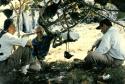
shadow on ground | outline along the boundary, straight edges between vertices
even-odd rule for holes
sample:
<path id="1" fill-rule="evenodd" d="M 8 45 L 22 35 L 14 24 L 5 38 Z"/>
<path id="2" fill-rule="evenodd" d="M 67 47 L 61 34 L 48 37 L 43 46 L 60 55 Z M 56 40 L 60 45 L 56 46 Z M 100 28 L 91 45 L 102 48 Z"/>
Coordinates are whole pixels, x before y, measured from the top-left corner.
<path id="1" fill-rule="evenodd" d="M 124 84 L 125 82 L 125 70 L 124 66 L 112 68 L 106 68 L 100 71 L 100 70 L 93 69 L 89 70 L 84 70 L 84 69 L 81 64 L 83 62 L 80 60 L 78 60 L 71 63 L 66 62 L 62 61 L 58 61 L 49 63 L 44 63 L 44 65 L 41 71 L 40 72 L 36 72 L 31 70 L 30 69 L 27 75 L 24 75 L 22 74 L 18 71 L 12 72 L 7 75 L 0 78 L 0 84 Z M 74 65 L 74 63 L 78 63 L 78 65 L 79 67 L 72 68 L 72 65 Z M 110 75 L 109 77 L 104 79 L 103 76 L 108 74 L 109 75 Z"/>

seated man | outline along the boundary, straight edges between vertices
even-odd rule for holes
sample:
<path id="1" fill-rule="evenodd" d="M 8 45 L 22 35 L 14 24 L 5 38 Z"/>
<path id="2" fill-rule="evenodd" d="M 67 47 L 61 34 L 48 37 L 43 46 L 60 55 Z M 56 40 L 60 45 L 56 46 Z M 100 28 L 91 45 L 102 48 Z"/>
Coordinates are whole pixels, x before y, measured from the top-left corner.
<path id="1" fill-rule="evenodd" d="M 99 27 L 95 28 L 98 29 L 100 29 L 103 34 L 104 34 L 101 39 L 102 40 L 99 40 L 97 44 L 98 46 L 95 50 L 95 51 L 89 51 L 87 57 L 86 56 L 85 61 L 86 67 L 91 68 L 92 68 L 94 64 L 96 66 L 100 66 L 102 67 L 107 66 L 114 67 L 122 65 L 123 62 L 125 58 L 125 52 L 121 41 L 119 32 L 113 27 L 112 28 L 112 24 L 109 19 L 105 19 L 101 21 Z M 93 50 L 94 46 L 92 49 Z M 98 44 L 99 43 L 101 44 Z"/>
<path id="2" fill-rule="evenodd" d="M 37 36 L 32 40 L 33 50 L 32 55 L 36 57 L 40 60 L 46 59 L 45 58 L 45 57 L 48 53 L 50 46 L 52 40 L 54 36 L 54 34 L 50 34 L 52 33 L 45 35 L 43 35 L 44 31 L 44 30 L 42 26 L 38 26 L 36 29 Z"/>
<path id="3" fill-rule="evenodd" d="M 17 67 L 17 66 L 21 64 L 22 66 L 21 71 L 22 69 L 22 73 L 26 74 L 27 72 L 28 67 L 29 69 L 30 62 L 31 64 L 33 60 L 32 59 L 31 50 L 30 46 L 31 48 L 31 42 L 27 40 L 22 39 L 15 36 L 14 35 L 15 31 L 16 33 L 16 29 L 13 23 L 13 20 L 11 19 L 6 19 L 4 23 L 4 27 L 2 31 L 0 33 L 0 72 L 5 72 L 5 73 L 10 71 Z M 14 51 L 13 52 L 13 47 L 14 45 L 18 45 L 19 47 Z"/>

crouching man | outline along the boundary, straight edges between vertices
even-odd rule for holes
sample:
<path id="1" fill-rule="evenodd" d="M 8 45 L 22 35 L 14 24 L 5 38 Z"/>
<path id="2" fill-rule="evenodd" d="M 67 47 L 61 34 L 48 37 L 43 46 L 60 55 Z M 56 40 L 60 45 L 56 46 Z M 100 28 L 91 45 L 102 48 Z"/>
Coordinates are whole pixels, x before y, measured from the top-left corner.
<path id="1" fill-rule="evenodd" d="M 4 23 L 4 27 L 0 34 L 0 72 L 3 72 L 1 73 L 5 72 L 5 73 L 10 71 L 17 67 L 17 66 L 21 65 L 22 67 L 21 69 L 22 73 L 26 74 L 27 73 L 27 69 L 29 68 L 30 63 L 32 63 L 33 59 L 32 61 L 31 50 L 31 45 L 30 41 L 19 38 L 14 35 L 14 34 L 16 31 L 16 29 L 13 23 L 13 20 L 11 19 L 6 19 Z M 19 46 L 14 52 L 13 50 L 13 46 L 15 45 Z"/>
<path id="2" fill-rule="evenodd" d="M 95 29 L 100 29 L 103 34 L 102 38 L 100 39 L 96 42 L 96 46 L 93 46 L 91 50 L 90 52 L 89 50 L 87 57 L 85 59 L 86 67 L 90 68 L 94 66 L 94 65 L 98 67 L 102 67 L 103 68 L 108 66 L 111 67 L 117 67 L 122 65 L 125 59 L 125 52 L 123 44 L 120 38 L 120 34 L 119 33 L 112 25 L 111 21 L 108 19 L 102 19 L 104 20 L 100 21 L 100 23 L 98 27 Z M 95 51 L 93 51 L 93 48 L 96 47 Z"/>

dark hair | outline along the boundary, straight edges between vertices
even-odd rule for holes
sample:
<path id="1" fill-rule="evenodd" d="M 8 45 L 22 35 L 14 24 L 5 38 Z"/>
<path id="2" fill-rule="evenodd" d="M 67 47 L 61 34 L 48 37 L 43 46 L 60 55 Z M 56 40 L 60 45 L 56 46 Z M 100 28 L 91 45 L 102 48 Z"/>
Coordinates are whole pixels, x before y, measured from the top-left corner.
<path id="1" fill-rule="evenodd" d="M 3 35 L 3 33 L 4 35 L 7 31 L 10 25 L 13 24 L 13 19 L 6 19 L 4 22 L 4 27 L 2 31 L 0 33 L 0 39 Z"/>
<path id="2" fill-rule="evenodd" d="M 13 19 L 6 19 L 4 22 L 4 29 L 2 30 L 7 31 L 10 25 L 13 24 Z"/>
<path id="3" fill-rule="evenodd" d="M 108 26 L 112 26 L 112 24 L 110 20 L 106 18 L 107 19 L 102 20 L 100 23 L 100 25 L 105 24 Z"/>

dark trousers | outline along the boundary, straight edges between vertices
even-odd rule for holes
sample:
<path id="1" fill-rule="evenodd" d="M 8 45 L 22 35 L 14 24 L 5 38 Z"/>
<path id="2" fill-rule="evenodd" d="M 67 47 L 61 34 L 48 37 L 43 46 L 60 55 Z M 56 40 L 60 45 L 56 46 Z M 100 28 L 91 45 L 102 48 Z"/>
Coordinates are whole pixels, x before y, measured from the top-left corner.
<path id="1" fill-rule="evenodd" d="M 17 66 L 22 66 L 32 63 L 33 61 L 31 53 L 31 48 L 27 47 L 19 47 L 13 52 L 14 53 L 10 55 L 9 58 L 8 58 L 5 60 L 0 62 L 0 72 L 5 72 L 5 73 L 10 71 L 13 70 L 13 69 L 19 67 Z"/>

